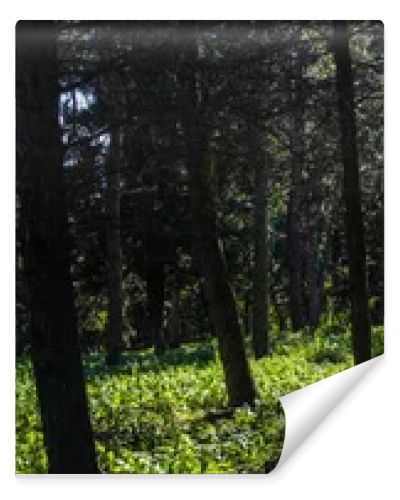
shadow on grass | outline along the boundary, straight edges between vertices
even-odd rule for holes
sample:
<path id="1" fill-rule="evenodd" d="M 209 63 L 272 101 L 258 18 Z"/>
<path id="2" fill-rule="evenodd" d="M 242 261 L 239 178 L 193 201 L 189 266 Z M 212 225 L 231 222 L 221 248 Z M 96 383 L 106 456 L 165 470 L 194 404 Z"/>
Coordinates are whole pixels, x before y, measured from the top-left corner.
<path id="1" fill-rule="evenodd" d="M 205 366 L 214 361 L 215 361 L 216 353 L 214 346 L 210 343 L 208 344 L 192 344 L 173 349 L 169 349 L 161 355 L 155 355 L 153 349 L 147 349 L 139 351 L 127 351 L 121 354 L 121 362 L 118 366 L 108 367 L 105 363 L 105 357 L 104 353 L 91 353 L 84 356 L 83 361 L 86 378 L 90 380 L 95 377 L 103 376 L 103 377 L 121 374 L 131 374 L 134 367 L 138 373 L 152 372 L 157 373 L 169 367 L 174 366 L 194 365 L 200 367 Z"/>

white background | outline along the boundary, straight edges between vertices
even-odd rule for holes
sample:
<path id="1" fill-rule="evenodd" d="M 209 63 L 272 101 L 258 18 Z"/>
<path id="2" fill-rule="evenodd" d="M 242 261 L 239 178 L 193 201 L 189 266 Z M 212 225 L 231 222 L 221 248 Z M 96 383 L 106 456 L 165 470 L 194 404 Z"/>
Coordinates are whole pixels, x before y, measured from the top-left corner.
<path id="1" fill-rule="evenodd" d="M 387 500 L 400 498 L 399 474 L 400 422 L 399 386 L 400 378 L 400 356 L 397 312 L 400 308 L 400 292 L 399 262 L 400 258 L 398 206 L 397 200 L 400 196 L 398 147 L 400 142 L 399 109 L 400 25 L 394 2 L 337 0 L 333 2 L 299 0 L 295 2 L 245 1 L 233 7 L 233 1 L 203 0 L 198 2 L 166 0 L 162 2 L 147 1 L 143 7 L 133 0 L 126 2 L 115 0 L 109 3 L 80 0 L 15 2 L 3 0 L 0 27 L 2 107 L 0 145 L 2 152 L 0 162 L 0 215 L 1 219 L 0 298 L 0 370 L 0 493 L 4 499 L 62 499 L 77 498 L 108 499 L 116 497 L 177 499 L 184 498 L 230 498 L 305 499 L 379 499 Z M 14 265 L 14 206 L 15 176 L 14 27 L 17 19 L 380 19 L 385 23 L 385 266 L 386 303 L 385 324 L 385 358 L 315 432 L 278 473 L 267 476 L 100 476 L 94 478 L 27 477 L 18 479 L 14 475 Z"/>

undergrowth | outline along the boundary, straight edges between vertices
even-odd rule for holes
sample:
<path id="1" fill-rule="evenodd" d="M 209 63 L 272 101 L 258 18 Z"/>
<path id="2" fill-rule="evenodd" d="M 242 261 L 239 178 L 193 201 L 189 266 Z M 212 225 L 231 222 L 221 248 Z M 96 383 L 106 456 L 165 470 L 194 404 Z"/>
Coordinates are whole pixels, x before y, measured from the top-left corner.
<path id="1" fill-rule="evenodd" d="M 156 357 L 151 350 L 124 353 L 122 366 L 111 371 L 104 368 L 104 356 L 99 353 L 86 354 L 84 361 L 92 424 L 94 431 L 98 464 L 102 473 L 263 473 L 273 468 L 279 459 L 284 437 L 284 415 L 278 397 L 352 366 L 349 332 L 325 326 L 313 332 L 300 332 L 289 334 L 274 342 L 272 354 L 261 360 L 250 360 L 258 391 L 258 399 L 254 408 L 244 407 L 231 412 L 226 411 L 227 400 L 221 364 L 214 343 L 186 345 L 166 352 L 162 357 Z M 17 360 L 16 397 L 16 473 L 47 473 L 47 464 L 30 361 L 25 358 Z M 383 353 L 383 327 L 373 329 L 373 355 Z"/>

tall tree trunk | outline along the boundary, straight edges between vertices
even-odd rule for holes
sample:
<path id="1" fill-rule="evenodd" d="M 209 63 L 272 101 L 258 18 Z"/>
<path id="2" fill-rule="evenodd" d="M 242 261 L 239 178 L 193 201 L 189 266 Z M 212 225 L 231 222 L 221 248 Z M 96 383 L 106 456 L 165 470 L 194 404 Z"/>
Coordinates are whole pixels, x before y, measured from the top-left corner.
<path id="1" fill-rule="evenodd" d="M 24 217 L 24 253 L 30 299 L 31 321 L 32 358 L 50 473 L 97 473 L 93 439 L 80 354 L 68 249 L 68 232 L 62 174 L 62 154 L 58 124 L 58 82 L 56 52 L 56 29 L 52 22 L 18 22 L 16 35 L 17 79 L 17 174 L 24 182 L 21 198 Z"/>
<path id="2" fill-rule="evenodd" d="M 322 231 L 322 221 L 323 217 L 318 200 L 317 193 L 318 191 L 316 187 L 312 172 L 309 172 L 308 193 L 309 197 L 306 210 L 307 212 L 307 235 L 305 247 L 306 255 L 307 298 L 308 315 L 308 324 L 313 328 L 318 326 L 321 313 L 323 288 L 324 272 L 322 259 L 319 253 L 318 243 L 319 237 Z"/>
<path id="3" fill-rule="evenodd" d="M 308 302 L 308 321 L 310 326 L 314 328 L 318 326 L 321 312 L 321 303 L 322 297 L 321 282 L 320 284 L 322 270 L 317 258 L 316 236 L 314 232 L 315 228 L 312 226 L 309 232 L 307 250 L 307 264 Z"/>
<path id="4" fill-rule="evenodd" d="M 201 86 L 196 72 L 190 67 L 186 74 L 185 83 L 187 87 L 187 104 L 184 119 L 186 127 L 188 146 L 188 162 L 190 174 L 190 184 L 191 206 L 193 221 L 192 225 L 194 244 L 199 261 L 201 274 L 204 281 L 204 290 L 207 302 L 210 319 L 217 336 L 220 354 L 224 371 L 229 402 L 230 406 L 240 406 L 245 403 L 253 404 L 255 397 L 255 389 L 245 351 L 244 341 L 240 329 L 238 314 L 226 264 L 218 238 L 217 231 L 214 191 L 210 175 L 211 167 L 210 163 L 211 159 L 208 143 L 208 135 L 204 119 L 203 98 Z"/>
<path id="5" fill-rule="evenodd" d="M 255 154 L 254 185 L 254 247 L 255 251 L 254 256 L 253 283 L 254 310 L 253 327 L 253 348 L 256 359 L 260 358 L 266 355 L 269 350 L 268 333 L 267 278 L 267 183 L 266 166 L 264 160 L 265 153 L 263 144 L 257 144 L 259 151 L 256 152 L 258 157 Z"/>
<path id="6" fill-rule="evenodd" d="M 296 186 L 294 186 L 290 189 L 288 208 L 288 217 L 287 238 L 288 250 L 289 272 L 289 305 L 292 327 L 295 331 L 303 328 L 305 321 L 304 289 L 302 280 L 303 274 L 302 270 L 303 264 L 301 240 L 301 236 L 299 227 L 300 223 L 299 218 L 299 198 Z"/>
<path id="7" fill-rule="evenodd" d="M 176 264 L 173 278 L 171 294 L 171 308 L 169 322 L 169 337 L 168 342 L 170 347 L 177 348 L 181 344 L 182 340 L 181 322 L 180 301 L 180 285 L 179 272 Z"/>
<path id="8" fill-rule="evenodd" d="M 293 63 L 294 71 L 292 97 L 293 107 L 293 130 L 291 136 L 292 162 L 291 183 L 289 194 L 288 211 L 288 225 L 287 229 L 289 272 L 289 303 L 292 326 L 295 331 L 305 326 L 306 313 L 305 308 L 304 267 L 304 252 L 302 236 L 302 219 L 301 215 L 302 203 L 302 174 L 305 162 L 304 139 L 304 101 L 302 76 L 303 66 L 303 54 L 300 49 Z"/>
<path id="9" fill-rule="evenodd" d="M 120 216 L 120 132 L 117 128 L 111 136 L 110 153 L 108 168 L 106 202 L 107 242 L 107 271 L 108 293 L 108 319 L 106 333 L 106 349 L 107 351 L 106 362 L 110 366 L 119 364 L 121 359 L 122 339 L 123 315 L 122 310 L 123 306 L 122 293 L 122 256 L 121 249 Z"/>
<path id="10" fill-rule="evenodd" d="M 348 251 L 351 305 L 351 323 L 354 358 L 356 365 L 371 358 L 371 339 L 368 309 L 368 300 L 366 280 L 366 255 L 361 205 L 361 194 L 356 135 L 356 124 L 352 70 L 349 46 L 349 35 L 346 21 L 334 21 L 333 47 L 336 66 L 336 77 L 341 135 L 342 158 L 344 170 L 344 199 L 346 212 L 347 247 Z"/>
<path id="11" fill-rule="evenodd" d="M 243 324 L 243 332 L 245 336 L 252 336 L 252 330 L 253 332 L 252 323 L 252 302 L 249 295 L 249 294 L 248 290 L 245 295 L 244 302 Z"/>
<path id="12" fill-rule="evenodd" d="M 145 212 L 145 267 L 147 290 L 147 316 L 146 321 L 147 329 L 147 333 L 157 355 L 162 354 L 166 348 L 163 329 L 163 320 L 165 293 L 165 282 L 166 278 L 164 261 L 166 244 L 164 239 L 156 227 L 155 198 L 154 190 L 149 190 L 144 200 Z M 148 180 L 153 186 L 153 181 L 149 176 Z"/>
<path id="13" fill-rule="evenodd" d="M 150 335 L 156 354 L 162 354 L 165 349 L 165 344 L 162 331 L 164 304 L 165 280 L 164 263 L 159 261 L 154 262 L 148 262 L 146 270 L 147 292 L 147 302 L 148 326 Z"/>

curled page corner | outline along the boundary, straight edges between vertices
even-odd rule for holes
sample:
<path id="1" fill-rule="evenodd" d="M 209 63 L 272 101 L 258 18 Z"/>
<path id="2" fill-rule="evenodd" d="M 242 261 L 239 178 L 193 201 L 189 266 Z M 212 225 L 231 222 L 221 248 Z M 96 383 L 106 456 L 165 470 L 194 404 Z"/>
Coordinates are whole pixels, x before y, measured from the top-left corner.
<path id="1" fill-rule="evenodd" d="M 368 361 L 298 390 L 281 397 L 280 401 L 284 410 L 286 422 L 284 444 L 280 458 L 274 472 L 279 470 L 297 450 L 308 437 L 355 387 L 365 375 L 371 371 L 383 358 L 383 354 Z"/>

